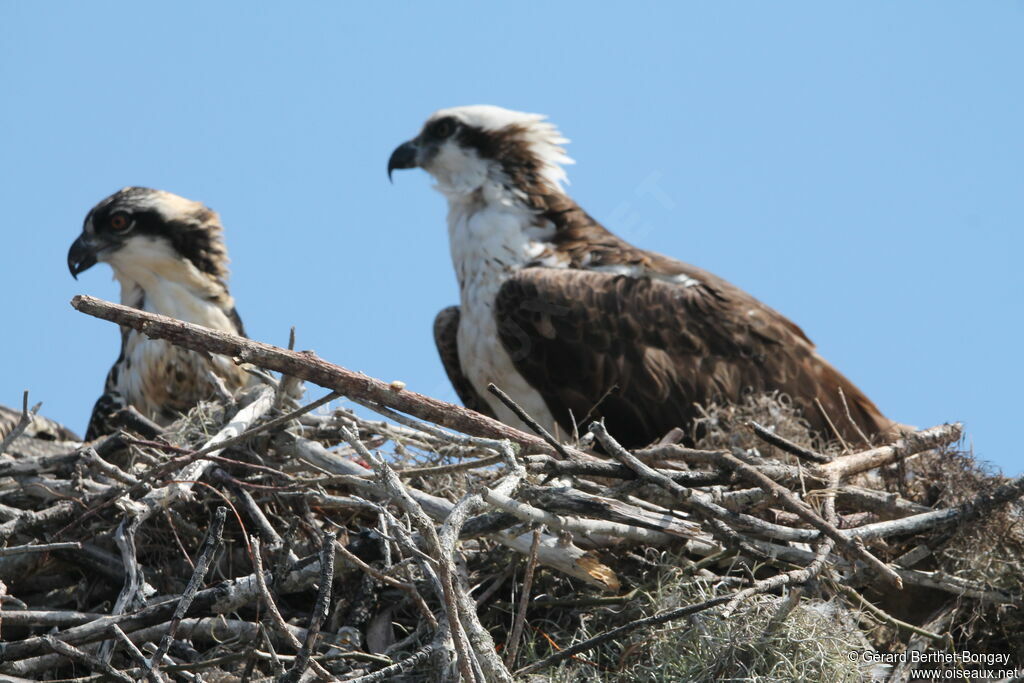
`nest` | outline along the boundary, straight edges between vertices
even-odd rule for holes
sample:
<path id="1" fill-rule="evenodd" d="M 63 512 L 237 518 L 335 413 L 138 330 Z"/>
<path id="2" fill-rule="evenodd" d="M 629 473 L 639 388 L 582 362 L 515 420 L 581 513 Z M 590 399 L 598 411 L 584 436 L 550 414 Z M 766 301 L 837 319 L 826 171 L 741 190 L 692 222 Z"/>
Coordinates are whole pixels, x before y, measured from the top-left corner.
<path id="1" fill-rule="evenodd" d="M 1024 480 L 989 474 L 959 448 L 960 426 L 942 425 L 875 446 L 816 441 L 783 396 L 751 396 L 741 405 L 707 406 L 687 448 L 673 439 L 629 453 L 597 422 L 578 443 L 566 444 L 512 429 L 465 410 L 350 372 L 316 358 L 97 302 L 85 302 L 184 346 L 216 352 L 286 375 L 276 378 L 254 368 L 264 381 L 244 394 L 199 406 L 175 424 L 162 429 L 130 411 L 120 414 L 121 432 L 85 445 L 56 429 L 31 431 L 41 421 L 28 410 L 0 441 L 0 666 L 6 680 L 415 680 L 905 680 L 918 668 L 1009 669 L 1023 664 Z M 298 379 L 315 381 L 333 391 L 301 408 L 292 397 Z M 908 653 L 958 655 L 944 664 L 914 663 Z M 330 408 L 342 394 L 363 408 Z"/>

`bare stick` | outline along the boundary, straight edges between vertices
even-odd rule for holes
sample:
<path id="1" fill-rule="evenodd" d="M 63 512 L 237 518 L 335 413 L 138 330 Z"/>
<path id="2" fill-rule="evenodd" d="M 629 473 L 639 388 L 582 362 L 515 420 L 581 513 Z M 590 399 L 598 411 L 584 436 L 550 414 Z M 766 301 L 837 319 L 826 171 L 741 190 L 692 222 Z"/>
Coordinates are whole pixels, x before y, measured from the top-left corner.
<path id="1" fill-rule="evenodd" d="M 565 659 L 594 648 L 603 643 L 618 637 L 636 629 L 654 626 L 688 616 L 714 607 L 729 601 L 733 596 L 727 595 L 713 598 L 698 604 L 678 608 L 662 614 L 634 621 L 591 638 L 568 648 L 563 649 L 543 659 L 533 663 L 515 672 L 516 676 L 522 676 L 542 670 Z"/>
<path id="2" fill-rule="evenodd" d="M 584 462 L 559 460 L 547 455 L 528 455 L 524 458 L 528 471 L 559 475 L 577 475 L 626 479 L 636 479 L 637 475 L 633 470 L 619 463 L 603 461 Z M 724 483 L 729 476 L 718 472 L 656 470 L 681 486 L 706 486 Z"/>
<path id="3" fill-rule="evenodd" d="M 489 392 L 493 394 L 534 432 L 553 448 L 566 460 L 576 460 L 577 458 L 572 455 L 542 426 L 520 406 L 514 401 L 502 390 L 493 383 L 489 383 L 487 388 Z"/>
<path id="4" fill-rule="evenodd" d="M 141 671 L 147 672 L 147 678 L 153 683 L 160 683 L 165 680 L 159 671 L 153 667 L 142 652 L 117 624 L 111 626 L 110 632 L 118 642 L 123 645 L 130 657 L 134 660 Z"/>
<path id="5" fill-rule="evenodd" d="M 4 625 L 36 627 L 60 627 L 77 625 L 87 623 L 105 615 L 97 613 L 82 612 L 71 610 L 4 609 L 2 613 Z"/>
<path id="6" fill-rule="evenodd" d="M 151 605 L 132 613 L 107 616 L 59 632 L 53 635 L 70 644 L 78 644 L 91 642 L 107 638 L 111 624 L 117 624 L 127 632 L 165 621 L 170 618 L 177 602 L 168 600 Z M 252 603 L 259 595 L 257 576 L 249 575 L 223 581 L 217 585 L 198 592 L 192 606 L 196 611 L 209 610 L 216 614 L 230 613 Z M 31 636 L 17 641 L 0 641 L 0 661 L 5 668 L 12 667 L 13 661 L 46 653 L 51 650 L 41 636 Z M 298 592 L 314 584 L 319 576 L 319 561 L 299 565 L 283 574 L 277 581 L 283 592 Z"/>
<path id="7" fill-rule="evenodd" d="M 68 658 L 81 663 L 92 670 L 101 672 L 117 680 L 126 683 L 133 683 L 133 679 L 119 671 L 110 665 L 101 661 L 92 655 L 47 634 L 44 639 L 53 651 Z"/>
<path id="8" fill-rule="evenodd" d="M 440 646 L 436 642 L 423 647 L 405 659 L 370 674 L 347 680 L 347 683 L 375 683 L 382 681 L 391 680 L 394 676 L 411 672 L 420 664 L 426 661 Z"/>
<path id="9" fill-rule="evenodd" d="M 825 463 L 830 462 L 831 458 L 794 443 L 770 430 L 753 421 L 749 421 L 749 425 L 757 436 L 764 441 L 780 449 L 801 459 L 818 463 Z"/>
<path id="10" fill-rule="evenodd" d="M 225 485 L 235 496 L 241 508 L 245 510 L 248 516 L 255 524 L 262 536 L 273 550 L 283 545 L 283 540 L 273 527 L 263 511 L 250 494 L 240 483 L 225 471 L 216 467 L 211 474 L 212 479 Z M 292 552 L 291 561 L 297 559 Z"/>
<path id="11" fill-rule="evenodd" d="M 915 533 L 976 519 L 996 507 L 1010 501 L 1024 496 L 1024 475 L 990 490 L 984 490 L 974 498 L 956 507 L 930 511 L 898 519 L 874 523 L 842 531 L 844 535 L 865 540 L 888 537 L 899 534 Z"/>
<path id="12" fill-rule="evenodd" d="M 262 561 L 260 542 L 258 536 L 251 536 L 250 541 L 252 549 L 252 557 L 255 571 L 254 575 L 260 597 L 261 597 L 275 627 L 278 632 L 297 652 L 304 646 L 292 632 L 279 610 L 266 582 Z M 314 660 L 310 660 L 310 666 L 321 680 L 332 680 L 332 676 L 318 663 Z"/>
<path id="13" fill-rule="evenodd" d="M 359 454 L 365 460 L 370 463 L 381 482 L 399 506 L 409 514 L 411 520 L 426 542 L 433 558 L 437 562 L 446 610 L 448 625 L 456 650 L 458 667 L 466 683 L 472 683 L 477 680 L 472 663 L 470 646 L 464 629 L 459 619 L 454 567 L 445 554 L 435 527 L 420 505 L 412 498 L 396 474 L 381 457 L 370 452 L 355 435 L 343 426 L 340 430 L 341 435 Z"/>
<path id="14" fill-rule="evenodd" d="M 840 400 L 843 406 L 845 416 L 849 422 L 855 429 L 865 445 L 871 445 L 871 440 L 865 433 L 851 415 L 850 409 L 843 390 L 841 386 L 837 388 Z"/>
<path id="15" fill-rule="evenodd" d="M 899 575 L 890 567 L 870 553 L 862 544 L 842 533 L 832 524 L 823 519 L 808 505 L 799 499 L 792 493 L 763 474 L 755 468 L 750 466 L 728 453 L 722 452 L 721 457 L 724 462 L 730 465 L 740 474 L 761 488 L 806 522 L 830 538 L 850 556 L 860 559 L 873 568 L 887 581 L 899 589 L 902 589 L 902 581 Z M 839 473 L 833 473 L 837 479 Z"/>
<path id="16" fill-rule="evenodd" d="M 194 571 L 185 589 L 178 602 L 170 622 L 170 626 L 167 632 L 163 637 L 155 653 L 151 659 L 151 665 L 146 672 L 158 669 L 159 665 L 175 637 L 179 624 L 185 616 L 209 569 L 215 554 L 221 543 L 221 539 L 226 520 L 227 508 L 220 506 L 215 512 L 214 519 L 204 543 Z"/>
<path id="17" fill-rule="evenodd" d="M 517 655 L 524 625 L 526 612 L 528 608 L 534 573 L 537 563 L 537 553 L 540 545 L 541 533 L 540 529 L 535 529 L 533 533 L 533 540 L 530 553 L 526 565 L 519 603 L 512 630 L 507 642 L 505 657 L 505 664 L 508 668 L 513 666 Z"/>
<path id="18" fill-rule="evenodd" d="M 503 457 L 499 455 L 469 461 L 445 465 L 401 469 L 396 471 L 398 475 L 402 477 L 421 476 L 433 476 L 447 474 L 454 472 L 485 467 L 499 463 Z"/>
<path id="19" fill-rule="evenodd" d="M 336 399 L 341 395 L 333 391 L 319 399 L 283 415 L 250 428 L 238 435 L 215 443 L 211 442 L 198 451 L 194 455 L 199 456 L 214 452 L 219 452 L 244 442 L 256 434 L 284 425 L 313 410 Z"/>
<path id="20" fill-rule="evenodd" d="M 71 305 L 81 312 L 141 331 L 151 338 L 163 339 L 188 349 L 235 357 L 244 362 L 297 377 L 336 391 L 346 396 L 370 401 L 467 434 L 499 439 L 508 439 L 527 448 L 532 452 L 555 454 L 555 449 L 539 437 L 526 433 L 468 409 L 405 389 L 397 390 L 388 383 L 325 361 L 311 352 L 295 352 L 230 334 L 83 295 L 73 297 Z"/>
<path id="21" fill-rule="evenodd" d="M 820 545 L 811 564 L 804 568 L 783 573 L 758 581 L 752 586 L 735 593 L 721 614 L 724 619 L 730 617 L 740 602 L 752 596 L 787 586 L 799 585 L 806 583 L 821 573 L 826 565 L 829 554 L 835 545 L 835 541 L 829 537 Z"/>
<path id="22" fill-rule="evenodd" d="M 838 583 L 834 585 L 838 590 L 849 598 L 855 601 L 857 605 L 863 608 L 876 618 L 906 632 L 916 634 L 937 642 L 945 641 L 948 636 L 936 633 L 895 618 L 869 601 L 857 591 L 846 585 Z"/>
<path id="23" fill-rule="evenodd" d="M 59 550 L 80 550 L 83 545 L 79 542 L 57 542 L 44 544 L 11 546 L 0 548 L 0 557 L 4 557 L 21 554 L 47 552 Z"/>
<path id="24" fill-rule="evenodd" d="M 600 562 L 597 557 L 580 549 L 571 543 L 564 543 L 560 539 L 546 535 L 542 542 L 539 556 L 541 564 L 607 590 L 618 591 L 620 586 L 618 579 L 613 570 Z M 371 497 L 378 498 L 383 494 L 375 482 L 365 478 L 367 473 L 365 468 L 328 450 L 318 443 L 289 434 L 280 435 L 277 443 L 282 452 L 336 474 L 354 474 L 358 476 L 349 482 Z M 444 520 L 450 513 L 454 505 L 449 501 L 409 486 L 404 486 L 410 495 L 418 502 L 433 520 Z M 501 543 L 523 554 L 528 553 L 531 544 L 530 534 L 514 535 L 496 531 L 493 536 Z"/>
<path id="25" fill-rule="evenodd" d="M 602 534 L 657 545 L 666 545 L 681 539 L 670 534 L 643 527 L 608 521 L 576 518 L 557 515 L 511 498 L 493 490 L 482 488 L 482 496 L 487 502 L 525 521 L 533 523 L 546 524 L 553 529 L 568 531 L 586 536 Z"/>
<path id="26" fill-rule="evenodd" d="M 712 531 L 725 539 L 732 545 L 739 547 L 752 556 L 759 557 L 762 553 L 754 546 L 741 539 L 731 527 L 737 527 L 752 530 L 767 537 L 788 540 L 811 540 L 818 535 L 812 530 L 792 528 L 767 522 L 751 515 L 733 512 L 715 503 L 707 493 L 681 486 L 665 475 L 642 462 L 624 448 L 609 435 L 603 424 L 596 422 L 591 425 L 590 430 L 609 454 L 637 473 L 639 477 L 658 485 L 672 493 L 682 502 L 709 520 Z M 724 453 L 715 452 L 717 457 Z"/>
<path id="27" fill-rule="evenodd" d="M 0 442 L 0 455 L 2 455 L 6 450 L 29 426 L 42 404 L 38 403 L 30 410 L 28 404 L 29 391 L 25 390 L 23 394 L 23 404 L 21 417 L 18 422 L 11 431 Z"/>
<path id="28" fill-rule="evenodd" d="M 180 497 L 189 493 L 197 480 L 201 478 L 206 471 L 215 464 L 213 460 L 202 458 L 194 460 L 180 470 L 173 478 L 174 483 L 152 491 L 139 500 L 136 504 L 134 517 L 141 523 L 147 519 L 159 508 L 169 506 Z M 250 404 L 239 410 L 230 423 L 213 436 L 198 453 L 207 454 L 215 454 L 220 452 L 224 444 L 232 441 L 240 434 L 245 432 L 250 425 L 272 407 L 274 393 L 271 387 L 261 386 Z"/>
<path id="29" fill-rule="evenodd" d="M 321 574 L 318 591 L 305 640 L 298 652 L 292 667 L 281 678 L 282 683 L 296 683 L 309 664 L 311 655 L 316 645 L 323 623 L 327 616 L 329 609 L 334 575 L 336 534 L 332 532 L 324 532 L 321 553 L 320 570 Z"/>
<path id="30" fill-rule="evenodd" d="M 951 443 L 959 439 L 962 433 L 962 424 L 954 423 L 934 427 L 905 435 L 892 444 L 840 457 L 827 464 L 820 466 L 819 470 L 824 474 L 835 473 L 842 479 L 863 472 L 871 470 L 928 450 Z"/>
<path id="31" fill-rule="evenodd" d="M 432 628 L 436 629 L 439 624 L 426 603 L 413 584 L 403 582 L 368 565 L 350 551 L 343 544 L 337 543 L 336 548 L 348 562 L 355 565 L 363 571 L 384 583 L 408 593 L 419 610 Z"/>

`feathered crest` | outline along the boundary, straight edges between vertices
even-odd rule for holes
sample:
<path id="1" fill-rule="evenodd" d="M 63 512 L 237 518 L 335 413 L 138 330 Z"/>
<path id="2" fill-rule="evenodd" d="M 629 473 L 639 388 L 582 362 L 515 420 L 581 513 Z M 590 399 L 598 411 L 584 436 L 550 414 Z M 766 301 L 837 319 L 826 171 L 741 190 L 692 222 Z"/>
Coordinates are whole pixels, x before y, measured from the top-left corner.
<path id="1" fill-rule="evenodd" d="M 468 141 L 479 150 L 482 156 L 501 161 L 509 175 L 514 177 L 525 171 L 536 174 L 555 189 L 562 191 L 562 184 L 569 181 L 563 165 L 575 163 L 567 154 L 563 146 L 569 141 L 545 115 L 515 111 L 492 105 L 472 105 L 441 110 L 432 115 L 430 121 L 450 115 L 464 123 Z"/>

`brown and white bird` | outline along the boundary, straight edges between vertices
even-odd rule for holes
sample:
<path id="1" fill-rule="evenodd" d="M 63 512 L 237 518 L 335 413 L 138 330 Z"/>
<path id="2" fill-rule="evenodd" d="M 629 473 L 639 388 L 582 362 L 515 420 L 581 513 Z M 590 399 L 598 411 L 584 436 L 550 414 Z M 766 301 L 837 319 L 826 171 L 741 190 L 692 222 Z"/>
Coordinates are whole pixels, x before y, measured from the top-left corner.
<path id="1" fill-rule="evenodd" d="M 676 427 L 689 428 L 698 414 L 698 405 L 716 401 L 738 402 L 746 392 L 782 391 L 789 396 L 815 431 L 832 438 L 825 413 L 844 437 L 857 439 L 858 430 L 873 436 L 895 426 L 860 390 L 821 357 L 798 326 L 742 290 L 700 268 L 631 245 L 604 228 L 563 191 L 566 138 L 543 116 L 488 106 L 469 106 L 441 110 L 429 117 L 418 136 L 400 145 L 389 158 L 388 171 L 420 167 L 436 179 L 436 187 L 447 199 L 450 248 L 460 290 L 460 306 L 443 310 L 435 320 L 435 340 L 448 375 L 465 405 L 522 428 L 514 414 L 486 390 L 489 382 L 499 386 L 545 427 L 572 435 L 574 427 L 603 416 L 610 432 L 628 446 L 648 445 Z M 854 424 L 846 418 L 843 396 Z"/>
<path id="2" fill-rule="evenodd" d="M 121 304 L 243 336 L 245 332 L 226 284 L 228 259 L 218 215 L 202 204 L 164 191 L 128 186 L 103 200 L 88 213 L 81 235 L 71 244 L 67 263 L 74 278 L 100 261 L 109 264 L 121 286 Z M 202 400 L 237 390 L 248 383 L 249 375 L 227 357 L 202 355 L 144 335 L 131 329 L 122 328 L 121 352 L 107 376 L 104 393 L 96 402 L 86 434 L 87 441 L 114 430 L 109 419 L 120 409 L 130 405 L 158 424 L 167 425 Z"/>

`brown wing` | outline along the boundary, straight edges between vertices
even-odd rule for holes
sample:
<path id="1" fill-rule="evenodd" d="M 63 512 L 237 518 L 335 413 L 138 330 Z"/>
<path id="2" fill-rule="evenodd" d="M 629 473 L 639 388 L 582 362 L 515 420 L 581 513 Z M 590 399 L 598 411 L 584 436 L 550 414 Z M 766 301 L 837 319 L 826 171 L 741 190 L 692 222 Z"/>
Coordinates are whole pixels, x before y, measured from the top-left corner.
<path id="1" fill-rule="evenodd" d="M 436 317 L 434 323 L 434 338 L 442 362 L 448 377 L 463 404 L 472 410 L 491 417 L 495 417 L 488 405 L 476 391 L 469 380 L 463 373 L 459 359 L 457 340 L 457 333 L 460 317 L 460 309 L 456 306 L 451 306 L 441 311 Z"/>
<path id="2" fill-rule="evenodd" d="M 40 415 L 36 414 L 32 418 L 22 435 L 34 439 L 50 441 L 82 441 L 78 435 L 66 427 L 54 421 Z M 7 437 L 21 421 L 22 415 L 21 409 L 16 410 L 0 404 L 0 441 Z"/>
<path id="3" fill-rule="evenodd" d="M 870 436 L 892 426 L 867 397 L 815 352 L 814 347 L 795 324 L 728 283 L 699 269 L 672 260 L 655 279 L 572 269 L 528 268 L 516 273 L 499 291 L 495 310 L 503 343 L 525 379 L 541 393 L 556 419 L 571 433 L 570 413 L 585 428 L 585 422 L 603 416 L 611 432 L 627 446 L 642 446 L 657 439 L 676 426 L 687 428 L 698 415 L 695 405 L 718 401 L 738 401 L 746 391 L 782 391 L 790 396 L 816 431 L 831 437 L 827 423 L 814 402 L 817 398 L 845 437 L 857 440 L 855 428 L 846 420 L 839 393 L 841 387 L 856 424 Z M 667 281 L 666 267 L 697 280 L 688 286 Z"/>

